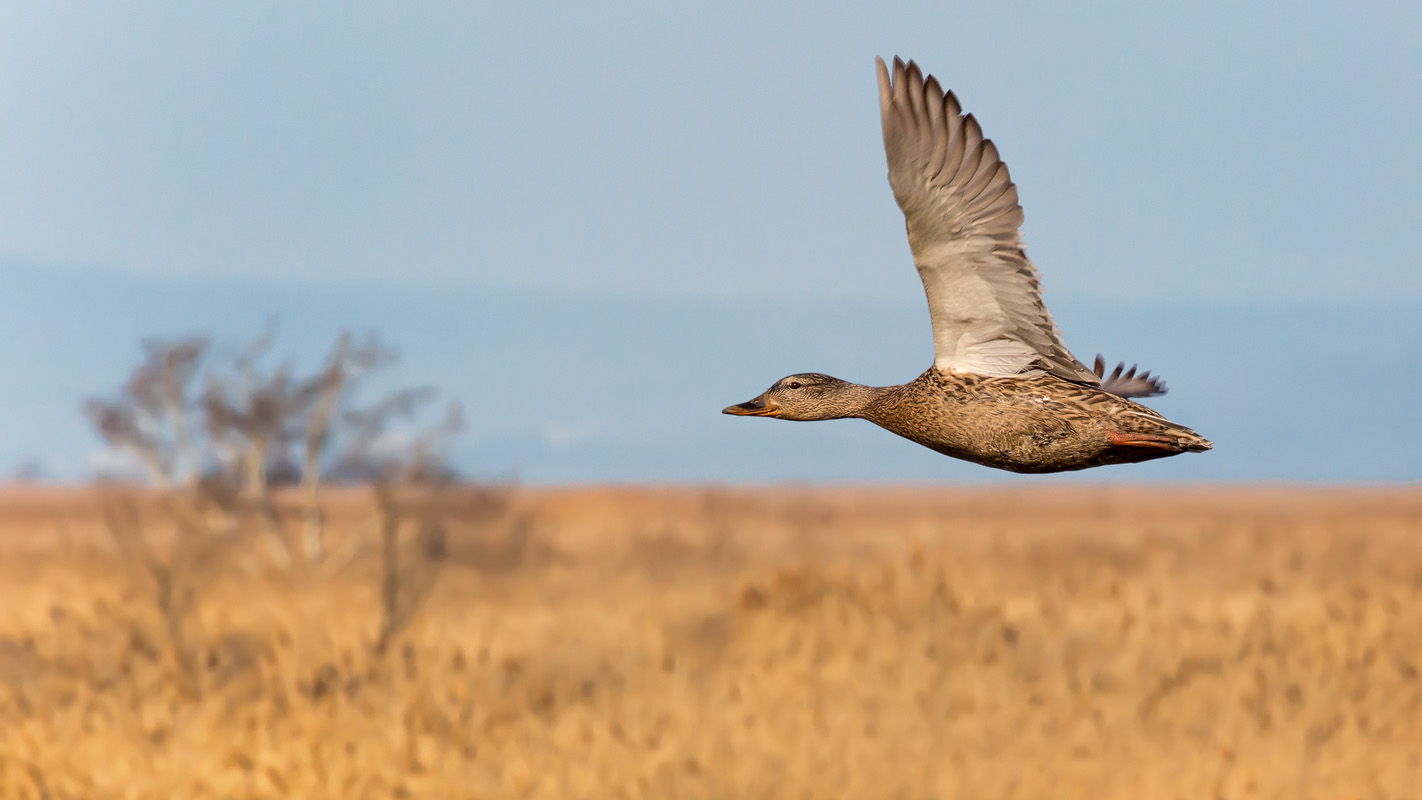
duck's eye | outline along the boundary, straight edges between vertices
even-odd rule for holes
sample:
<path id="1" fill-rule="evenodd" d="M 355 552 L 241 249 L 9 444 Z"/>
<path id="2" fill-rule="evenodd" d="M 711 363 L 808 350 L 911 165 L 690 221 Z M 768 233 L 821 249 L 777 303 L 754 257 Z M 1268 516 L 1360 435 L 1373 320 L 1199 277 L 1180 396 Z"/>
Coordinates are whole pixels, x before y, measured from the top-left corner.
<path id="1" fill-rule="evenodd" d="M 785 385 L 790 389 L 797 389 L 801 388 L 802 384 L 797 381 L 792 381 Z"/>

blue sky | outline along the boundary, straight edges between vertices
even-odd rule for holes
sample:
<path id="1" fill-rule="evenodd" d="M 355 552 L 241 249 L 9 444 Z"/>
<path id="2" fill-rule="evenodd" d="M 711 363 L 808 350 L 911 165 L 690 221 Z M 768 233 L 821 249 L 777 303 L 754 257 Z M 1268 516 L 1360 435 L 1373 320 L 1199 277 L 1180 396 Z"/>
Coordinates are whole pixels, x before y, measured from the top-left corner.
<path id="1" fill-rule="evenodd" d="M 476 412 L 465 457 L 473 469 L 541 481 L 702 480 L 1018 480 L 941 458 L 857 422 L 807 426 L 722 418 L 713 413 L 789 372 L 817 369 L 870 383 L 908 381 L 932 361 L 926 309 L 884 173 L 872 57 L 912 56 L 956 93 L 998 145 L 1021 190 L 1027 239 L 1068 344 L 1085 360 L 1099 350 L 1164 372 L 1173 392 L 1155 405 L 1219 442 L 1215 453 L 1085 474 L 1091 480 L 1416 480 L 1422 459 L 1396 446 L 1422 437 L 1405 399 L 1421 389 L 1422 244 L 1409 233 L 1422 211 L 1422 52 L 1415 46 L 1422 10 L 1378 4 L 1325 4 L 1302 11 L 1208 3 L 1175 10 L 1131 4 L 935 4 L 611 5 L 570 9 L 548 4 L 205 4 L 188 8 L 51 3 L 0 7 L 0 351 L 11 384 L 0 391 L 0 465 L 39 456 L 58 474 L 79 475 L 95 447 L 77 411 L 81 396 L 112 388 L 136 354 L 139 335 L 202 329 L 241 339 L 279 310 L 293 355 L 320 353 L 341 326 L 375 328 L 408 353 L 398 379 L 444 386 Z"/>

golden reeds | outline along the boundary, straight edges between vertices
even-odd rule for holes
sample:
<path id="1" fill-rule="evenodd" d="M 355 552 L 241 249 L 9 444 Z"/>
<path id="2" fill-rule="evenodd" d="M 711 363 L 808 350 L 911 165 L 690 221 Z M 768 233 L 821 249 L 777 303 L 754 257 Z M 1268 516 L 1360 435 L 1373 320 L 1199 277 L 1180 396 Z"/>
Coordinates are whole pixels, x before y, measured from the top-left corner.
<path id="1" fill-rule="evenodd" d="M 176 663 L 163 611 L 102 534 L 97 506 L 80 497 L 0 503 L 0 797 L 879 798 L 1397 798 L 1418 796 L 1422 774 L 1422 498 L 1417 492 L 1177 492 L 1086 489 L 1051 492 L 593 490 L 519 493 L 504 500 L 512 512 L 443 531 L 439 578 L 412 616 L 382 639 L 380 531 L 353 524 L 372 515 L 367 499 L 336 493 L 326 510 L 333 553 L 355 539 L 343 570 L 311 576 L 251 570 L 230 559 L 205 563 L 184 632 L 195 664 Z M 405 545 L 423 546 L 412 522 Z"/>

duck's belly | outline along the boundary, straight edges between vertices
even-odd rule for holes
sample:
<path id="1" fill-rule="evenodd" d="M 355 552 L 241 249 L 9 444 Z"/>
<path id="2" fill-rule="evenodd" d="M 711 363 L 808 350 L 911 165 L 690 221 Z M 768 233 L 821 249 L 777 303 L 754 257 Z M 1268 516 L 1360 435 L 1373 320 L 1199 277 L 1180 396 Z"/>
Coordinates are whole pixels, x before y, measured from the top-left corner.
<path id="1" fill-rule="evenodd" d="M 991 467 L 1022 473 L 1047 473 L 1082 469 L 1114 462 L 1105 456 L 1109 448 L 1096 442 L 1097 437 L 1082 434 L 1074 430 L 1056 431 L 1033 430 L 1029 431 L 1000 428 L 979 440 L 964 441 L 945 438 L 907 437 L 942 454 Z"/>
<path id="2" fill-rule="evenodd" d="M 905 430 L 889 430 L 945 455 L 992 467 L 1023 473 L 1044 473 L 1081 469 L 1106 463 L 1102 457 L 1109 448 L 1099 426 L 1058 420 L 1040 420 L 1030 425 L 1021 424 L 1009 414 L 996 417 L 984 416 L 968 435 L 945 434 L 941 431 Z"/>

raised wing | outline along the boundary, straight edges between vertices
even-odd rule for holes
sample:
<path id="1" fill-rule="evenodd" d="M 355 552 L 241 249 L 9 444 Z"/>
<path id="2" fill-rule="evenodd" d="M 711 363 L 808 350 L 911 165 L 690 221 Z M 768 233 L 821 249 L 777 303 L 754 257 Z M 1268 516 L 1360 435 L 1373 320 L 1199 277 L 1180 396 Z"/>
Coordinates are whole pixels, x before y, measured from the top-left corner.
<path id="1" fill-rule="evenodd" d="M 1038 272 L 1026 254 L 1018 229 L 1024 216 L 1006 166 L 971 114 L 964 116 L 954 94 L 942 91 L 934 77 L 925 78 L 917 66 L 894 58 L 892 79 L 883 59 L 877 59 L 883 135 L 893 193 L 906 218 L 909 242 L 927 295 L 935 341 L 935 366 L 942 370 L 1006 377 L 1040 369 L 1079 383 L 1098 385 L 1101 378 L 1070 354 L 1041 298 Z"/>

